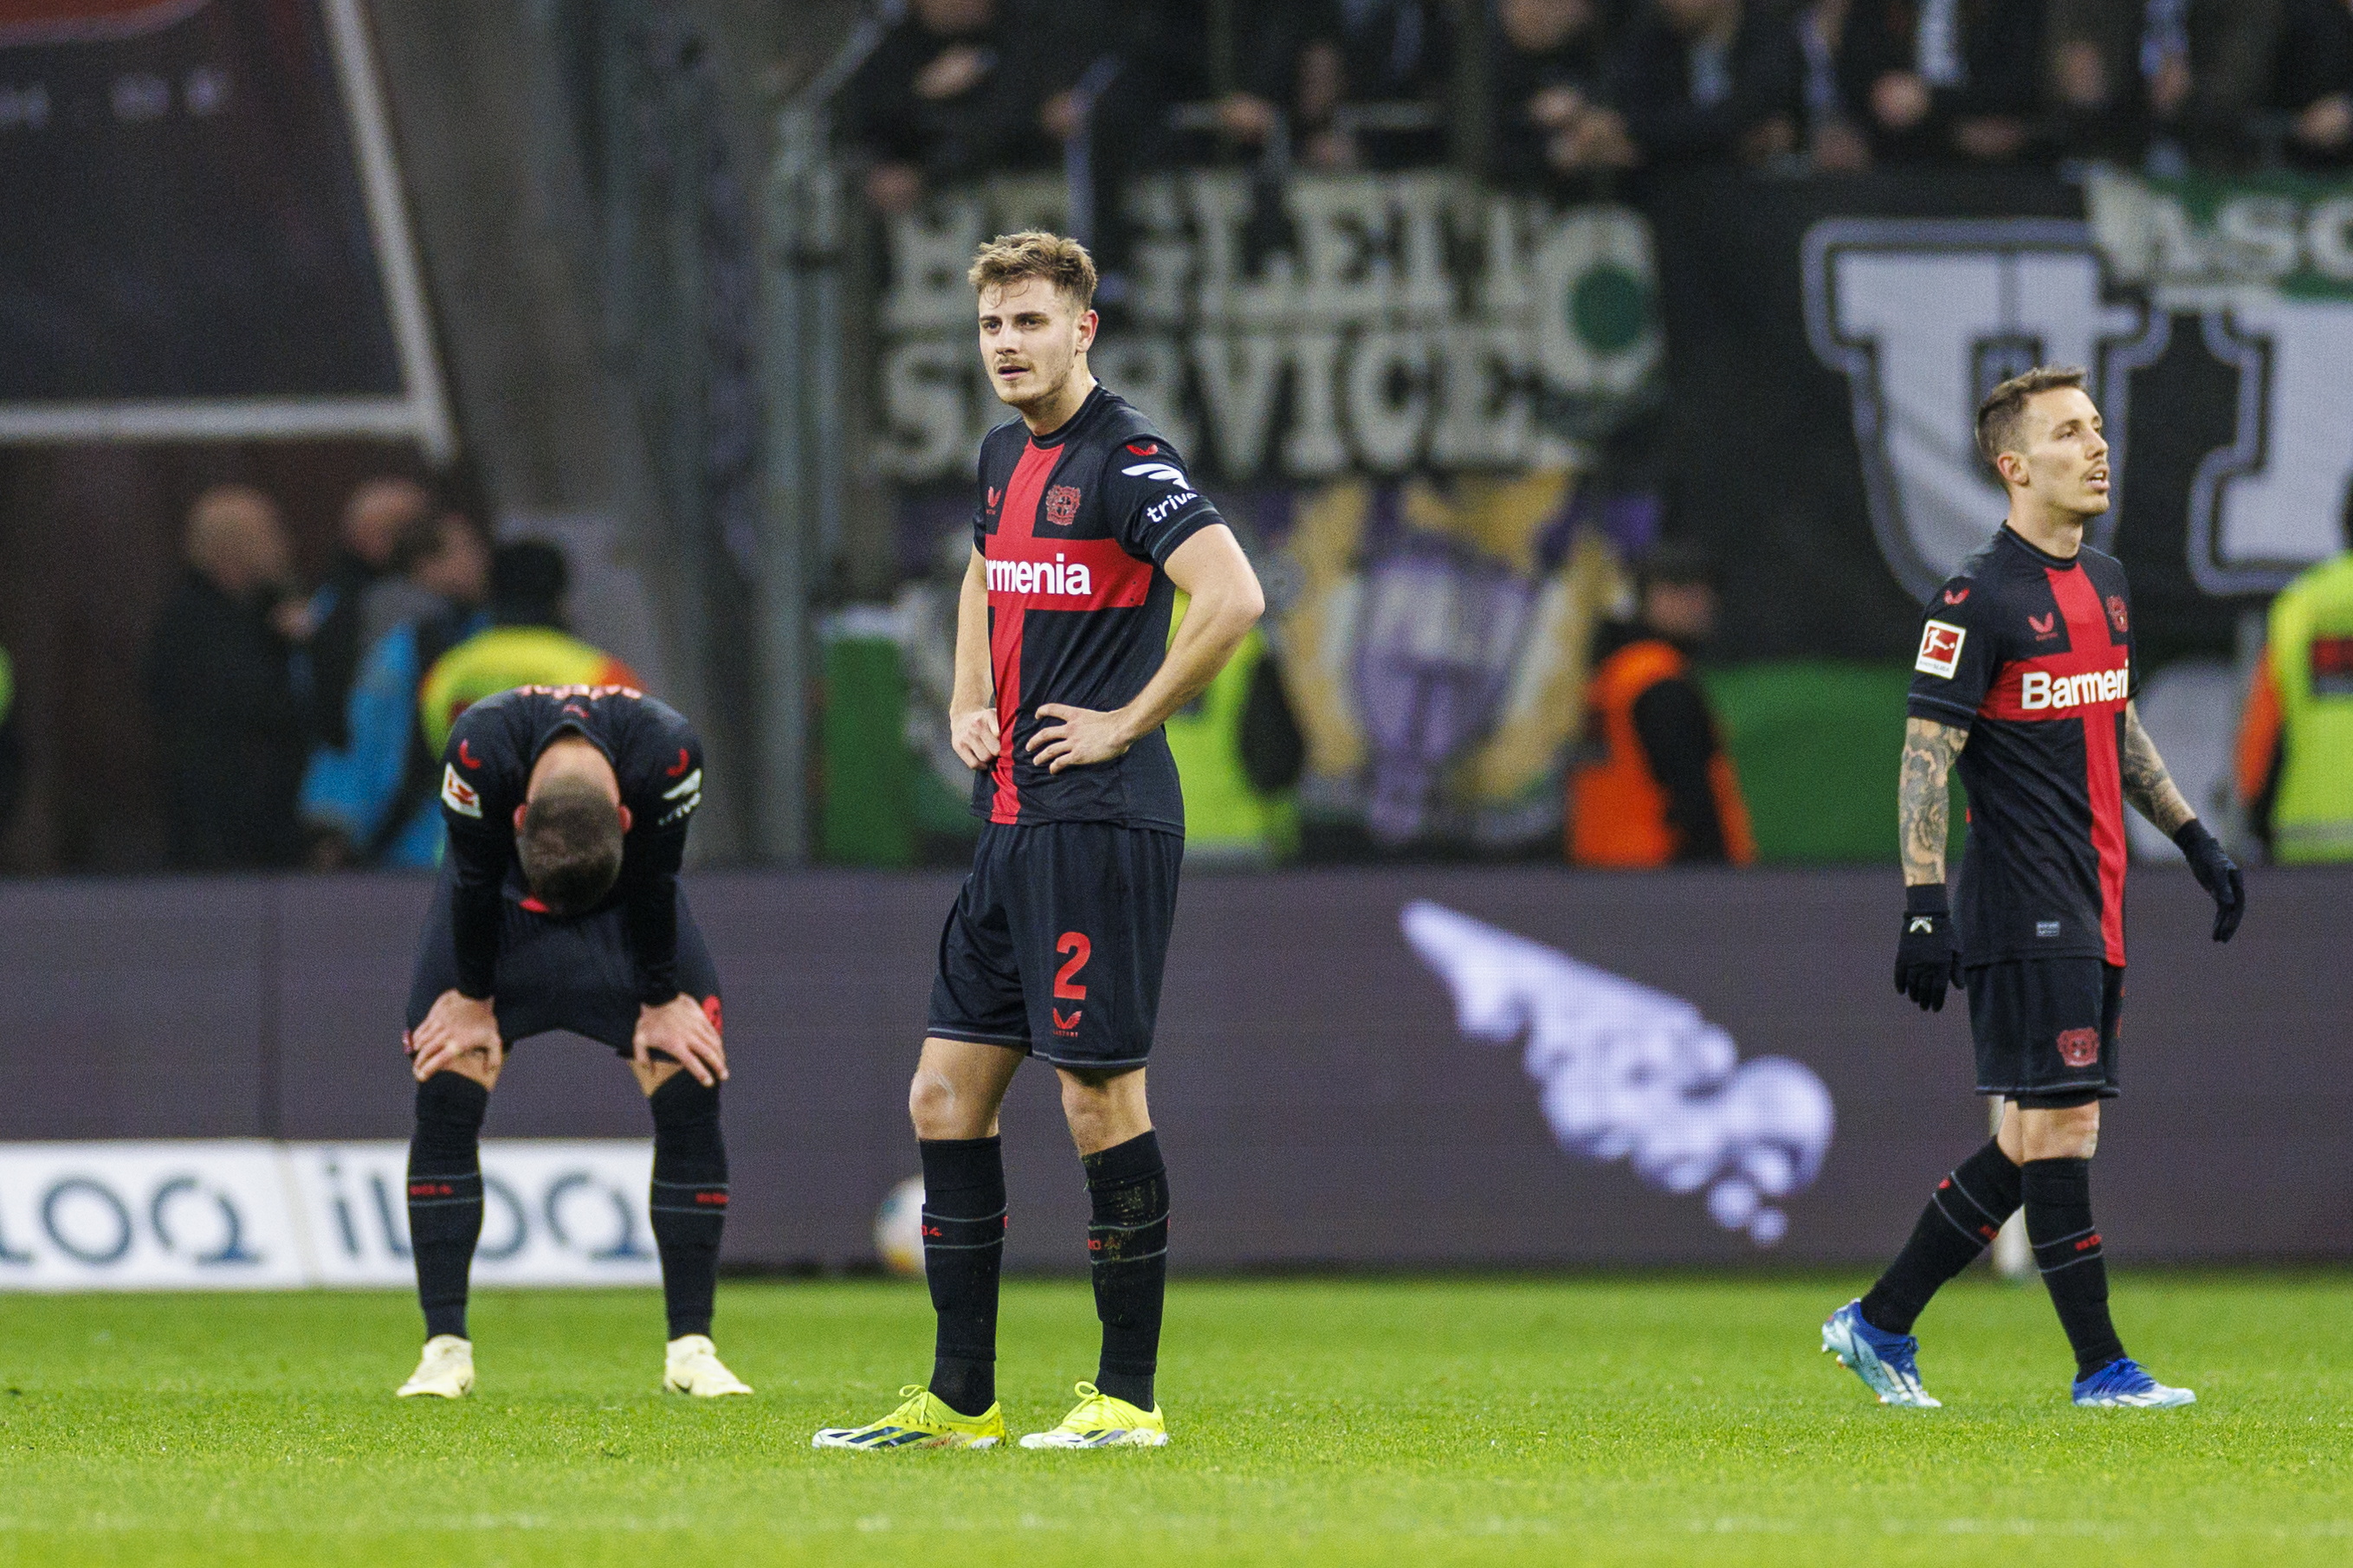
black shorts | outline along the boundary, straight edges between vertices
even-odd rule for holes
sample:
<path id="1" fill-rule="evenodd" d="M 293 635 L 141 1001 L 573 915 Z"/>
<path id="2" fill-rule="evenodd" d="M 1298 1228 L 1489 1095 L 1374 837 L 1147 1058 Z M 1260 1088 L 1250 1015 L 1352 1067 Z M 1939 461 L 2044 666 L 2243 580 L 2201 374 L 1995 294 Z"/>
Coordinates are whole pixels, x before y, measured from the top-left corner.
<path id="1" fill-rule="evenodd" d="M 2125 970 L 2093 957 L 2001 961 L 1964 970 L 1977 1065 L 1978 1093 L 2016 1100 L 2023 1104 L 2075 1103 L 2118 1095 L 2117 1052 Z"/>
<path id="2" fill-rule="evenodd" d="M 531 912 L 509 889 L 502 900 L 503 921 L 492 996 L 501 1037 L 507 1048 L 536 1034 L 564 1029 L 603 1043 L 623 1057 L 632 1056 L 642 987 L 641 974 L 628 944 L 622 905 L 569 921 Z M 424 926 L 406 1015 L 407 1028 L 415 1029 L 442 994 L 457 986 L 458 967 L 450 919 L 451 871 L 445 866 Z M 702 1002 L 716 1026 L 720 1018 L 720 982 L 706 945 L 691 915 L 682 888 L 678 894 L 677 981 L 681 990 Z"/>
<path id="3" fill-rule="evenodd" d="M 984 826 L 970 872 L 944 926 L 927 1026 L 928 1036 L 1017 1048 L 1060 1067 L 1117 1070 L 1143 1065 L 1150 1050 L 1175 906 L 1184 839 L 1176 834 L 1103 823 L 991 824 Z"/>

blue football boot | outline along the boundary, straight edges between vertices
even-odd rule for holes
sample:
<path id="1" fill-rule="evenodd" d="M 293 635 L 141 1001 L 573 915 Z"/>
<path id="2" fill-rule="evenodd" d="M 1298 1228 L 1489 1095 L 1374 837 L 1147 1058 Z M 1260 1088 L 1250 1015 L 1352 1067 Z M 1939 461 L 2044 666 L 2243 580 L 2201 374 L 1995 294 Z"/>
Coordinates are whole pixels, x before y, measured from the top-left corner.
<path id="1" fill-rule="evenodd" d="M 2073 1382 L 2072 1395 L 2074 1405 L 2084 1407 L 2161 1408 L 2187 1405 L 2197 1402 L 2194 1391 L 2163 1385 L 2129 1356 L 2113 1362 L 2086 1377 Z"/>
<path id="2" fill-rule="evenodd" d="M 1942 1403 L 1925 1392 L 1916 1365 L 1917 1342 L 1913 1336 L 1890 1334 L 1876 1329 L 1862 1317 L 1859 1298 L 1838 1310 L 1822 1325 L 1822 1349 L 1860 1377 L 1883 1404 L 1913 1408 L 1940 1408 Z"/>

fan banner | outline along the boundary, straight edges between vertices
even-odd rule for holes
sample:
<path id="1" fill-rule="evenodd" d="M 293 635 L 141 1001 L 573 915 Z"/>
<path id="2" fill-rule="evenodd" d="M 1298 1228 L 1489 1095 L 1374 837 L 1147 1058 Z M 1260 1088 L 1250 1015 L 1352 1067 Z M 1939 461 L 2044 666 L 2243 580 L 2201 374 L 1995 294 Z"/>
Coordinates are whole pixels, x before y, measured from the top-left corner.
<path id="1" fill-rule="evenodd" d="M 1905 174 L 1787 182 L 1707 175 L 1662 183 L 1646 207 L 1656 233 L 1670 403 L 1665 472 L 1669 518 L 1712 542 L 1730 572 L 1725 641 L 1747 657 L 1892 657 L 1917 638 L 1917 604 L 2000 523 L 2007 503 L 1973 447 L 1973 410 L 1996 383 L 2038 363 L 2081 365 L 2104 412 L 2118 475 L 2116 505 L 2093 537 L 2125 561 L 2153 650 L 2227 651 L 2244 595 L 2266 594 L 2344 546 L 2353 474 L 2353 184 L 2285 176 L 2157 180 L 2102 172 L 2078 184 L 1907 171 Z"/>

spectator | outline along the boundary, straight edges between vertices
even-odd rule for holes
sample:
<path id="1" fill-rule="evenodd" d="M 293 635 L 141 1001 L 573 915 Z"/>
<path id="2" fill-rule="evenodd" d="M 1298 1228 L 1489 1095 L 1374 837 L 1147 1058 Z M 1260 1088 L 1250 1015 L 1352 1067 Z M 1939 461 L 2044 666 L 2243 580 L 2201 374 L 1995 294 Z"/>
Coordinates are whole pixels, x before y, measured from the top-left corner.
<path id="1" fill-rule="evenodd" d="M 1794 150 L 1802 105 L 1803 63 L 1793 27 L 1761 0 L 1654 0 L 1630 29 L 1613 74 L 1615 97 L 1643 161 L 1659 166 L 1743 163 L 1757 163 Z"/>
<path id="2" fill-rule="evenodd" d="M 1324 169 L 1404 167 L 1442 162 L 1447 148 L 1444 102 L 1451 79 L 1453 40 L 1451 11 L 1439 0 L 1324 0 L 1324 15 L 1303 57 L 1298 102 L 1304 137 L 1303 162 Z"/>
<path id="3" fill-rule="evenodd" d="M 1568 857 L 1579 865 L 1629 868 L 1694 863 L 1753 864 L 1756 852 L 1746 808 L 1704 694 L 1690 671 L 1690 659 L 1714 631 L 1717 600 L 1710 563 L 1697 549 L 1668 542 L 1655 547 L 1638 573 L 1636 624 L 1608 624 L 1599 630 L 1587 695 L 1586 761 L 1572 770 L 1569 786 Z"/>
<path id="4" fill-rule="evenodd" d="M 1128 150 L 1129 167 L 1148 167 L 1166 161 L 1185 147 L 1186 136 L 1170 126 L 1169 114 L 1181 105 L 1208 104 L 1219 139 L 1249 150 L 1266 147 L 1298 110 L 1310 45 L 1332 39 L 1327 17 L 1305 0 L 1274 0 L 1221 5 L 1219 0 L 1139 0 L 1120 8 L 1130 16 L 1121 73 L 1099 105 L 1099 135 L 1113 136 Z"/>
<path id="5" fill-rule="evenodd" d="M 626 664 L 567 632 L 565 604 L 568 592 L 568 570 L 560 550 L 542 541 L 524 541 L 498 547 L 491 556 L 490 626 L 458 644 L 431 666 L 420 691 L 419 712 L 430 756 L 440 757 L 458 716 L 480 699 L 521 685 L 643 686 L 636 673 Z"/>
<path id="6" fill-rule="evenodd" d="M 2290 116 L 2285 152 L 2290 163 L 2313 169 L 2341 169 L 2353 163 L 2353 0 L 2284 0 L 2271 107 Z"/>
<path id="7" fill-rule="evenodd" d="M 1851 0 L 1841 37 L 1837 67 L 1847 114 L 1864 131 L 1875 160 L 1891 163 L 2007 162 L 2019 158 L 2033 141 L 2040 93 L 2043 0 Z"/>
<path id="8" fill-rule="evenodd" d="M 1495 176 L 1504 184 L 1520 189 L 1542 188 L 1563 179 L 1578 179 L 1629 166 L 1637 155 L 1623 117 L 1605 101 L 1607 42 L 1597 0 L 1499 0 L 1493 42 L 1490 84 L 1494 120 L 1490 149 Z"/>
<path id="9" fill-rule="evenodd" d="M 0 647 L 0 835 L 5 834 L 22 784 L 23 761 L 17 725 L 15 717 L 15 689 L 13 667 L 5 647 Z"/>
<path id="10" fill-rule="evenodd" d="M 2307 569 L 2274 599 L 2268 614 L 2267 637 L 2242 723 L 2236 756 L 2236 788 L 2251 830 L 2276 861 L 2284 863 L 2353 862 L 2353 552 Z"/>
<path id="11" fill-rule="evenodd" d="M 1808 148 L 1815 168 L 1829 173 L 1853 173 L 1869 167 L 1871 144 L 1848 110 L 1838 79 L 1838 59 L 1847 16 L 1854 0 L 1815 0 L 1796 17 L 1797 35 L 1804 58 Z"/>
<path id="12" fill-rule="evenodd" d="M 186 539 L 187 574 L 164 610 L 149 651 L 146 685 L 158 734 L 170 860 L 181 869 L 217 870 L 291 866 L 300 858 L 301 842 L 296 806 L 305 752 L 304 723 L 292 677 L 295 636 L 304 626 L 304 607 L 292 582 L 290 548 L 274 502 L 256 489 L 225 485 L 205 492 L 193 507 Z"/>
<path id="13" fill-rule="evenodd" d="M 489 552 L 474 525 L 453 510 L 434 518 L 421 538 L 406 543 L 397 563 L 400 574 L 371 586 L 364 616 L 367 647 L 347 703 L 347 745 L 314 751 L 301 789 L 301 814 L 310 840 L 309 862 L 321 870 L 364 864 L 414 869 L 438 862 L 441 827 L 434 800 L 438 757 L 426 745 L 418 701 L 425 675 L 439 657 L 480 627 L 479 609 L 488 589 Z"/>
<path id="14" fill-rule="evenodd" d="M 1063 36 L 1049 16 L 1018 16 L 1013 0 L 914 0 L 847 85 L 842 99 L 841 138 L 865 162 L 864 190 L 870 204 L 889 214 L 913 207 L 927 187 L 1019 163 L 1051 158 L 1041 131 L 1038 40 Z M 1049 26 L 1023 26 L 1024 20 L 1045 20 Z"/>
<path id="15" fill-rule="evenodd" d="M 2178 173 L 2189 163 L 2226 166 L 2245 162 L 2256 146 L 2251 121 L 2271 100 L 2283 31 L 2283 0 L 2050 0 L 2052 89 L 2064 146 L 2085 154 L 2119 159 L 2147 157 L 2159 173 Z"/>
<path id="16" fill-rule="evenodd" d="M 367 641 L 361 633 L 361 606 L 366 589 L 391 570 L 402 540 L 429 521 L 432 500 L 421 485 L 406 478 L 381 477 L 364 481 L 349 495 L 342 517 L 337 549 L 326 578 L 310 602 L 308 708 L 312 736 L 319 744 L 339 747 L 349 743 L 344 726 L 348 696 Z"/>

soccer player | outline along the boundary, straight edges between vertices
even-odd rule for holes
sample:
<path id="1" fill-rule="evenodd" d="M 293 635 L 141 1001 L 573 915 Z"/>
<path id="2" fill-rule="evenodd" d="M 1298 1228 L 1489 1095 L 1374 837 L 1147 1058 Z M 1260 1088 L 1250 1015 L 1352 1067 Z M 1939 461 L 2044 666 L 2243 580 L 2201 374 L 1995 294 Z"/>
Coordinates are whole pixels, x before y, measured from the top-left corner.
<path id="1" fill-rule="evenodd" d="M 2171 836 L 2217 906 L 2213 940 L 2229 941 L 2243 911 L 2240 873 L 2176 788 L 2134 709 L 2130 599 L 2120 563 L 2082 542 L 2086 523 L 2110 509 L 2110 450 L 2082 371 L 2039 368 L 1996 386 L 1978 412 L 1977 444 L 2010 496 L 2008 521 L 1926 604 L 1898 785 L 1906 902 L 1894 985 L 1924 1009 L 1939 1011 L 1954 981 L 1967 987 L 1979 1093 L 2002 1099 L 1999 1133 L 1941 1181 L 1905 1246 L 1868 1295 L 1837 1310 L 1823 1326 L 1823 1344 L 1889 1405 L 1935 1408 L 1918 1373 L 1913 1324 L 1938 1288 L 1972 1261 L 2021 1205 L 2035 1258 L 2077 1361 L 2072 1396 L 2079 1406 L 2171 1406 L 2193 1402 L 2192 1392 L 2162 1385 L 2126 1353 L 2110 1319 L 2102 1242 L 2092 1214 L 2089 1174 L 2104 1100 L 2118 1094 L 2117 1045 L 2125 967 L 2126 802 Z M 1957 923 L 1945 888 L 1948 773 L 1957 757 L 1970 807 Z"/>
<path id="2" fill-rule="evenodd" d="M 1008 1431 L 995 1393 L 996 1326 L 1007 1205 L 997 1110 L 1018 1065 L 1033 1054 L 1054 1067 L 1092 1205 L 1087 1244 L 1103 1338 L 1098 1373 L 1059 1426 L 1022 1437 L 1025 1447 L 1156 1447 L 1168 1439 L 1154 1388 L 1165 1287 L 1169 1193 L 1147 1106 L 1145 1078 L 1182 854 L 1184 810 L 1163 723 L 1212 680 L 1263 612 L 1262 593 L 1233 532 L 1189 482 L 1182 458 L 1140 413 L 1095 382 L 1086 359 L 1097 330 L 1094 263 L 1077 241 L 1026 231 L 985 245 L 973 266 L 981 353 L 998 396 L 1020 416 L 991 432 L 981 446 L 973 551 L 962 593 L 950 718 L 955 751 L 976 772 L 973 811 L 986 819 L 970 873 L 947 919 L 910 1107 L 923 1162 L 925 1265 L 938 1321 L 932 1379 L 879 1422 L 817 1433 L 818 1447 L 994 1447 Z M 1171 601 L 1180 588 L 1190 604 L 1171 641 Z"/>
<path id="3" fill-rule="evenodd" d="M 398 1394 L 457 1398 L 472 1388 L 475 1373 L 466 1321 L 470 1267 L 483 1219 L 479 1131 L 509 1043 L 561 1027 L 602 1042 L 625 1058 L 651 1107 L 655 1137 L 650 1205 L 669 1322 L 664 1387 L 703 1397 L 751 1393 L 717 1358 L 710 1336 L 718 1248 L 730 1191 L 720 1123 L 720 1082 L 727 1078 L 718 976 L 677 881 L 691 818 L 702 798 L 702 746 L 676 711 L 625 686 L 526 686 L 485 698 L 459 718 L 445 749 L 439 796 L 449 850 L 420 944 L 404 1038 L 418 1089 L 406 1185 L 411 1243 L 427 1337 L 419 1366 Z"/>

